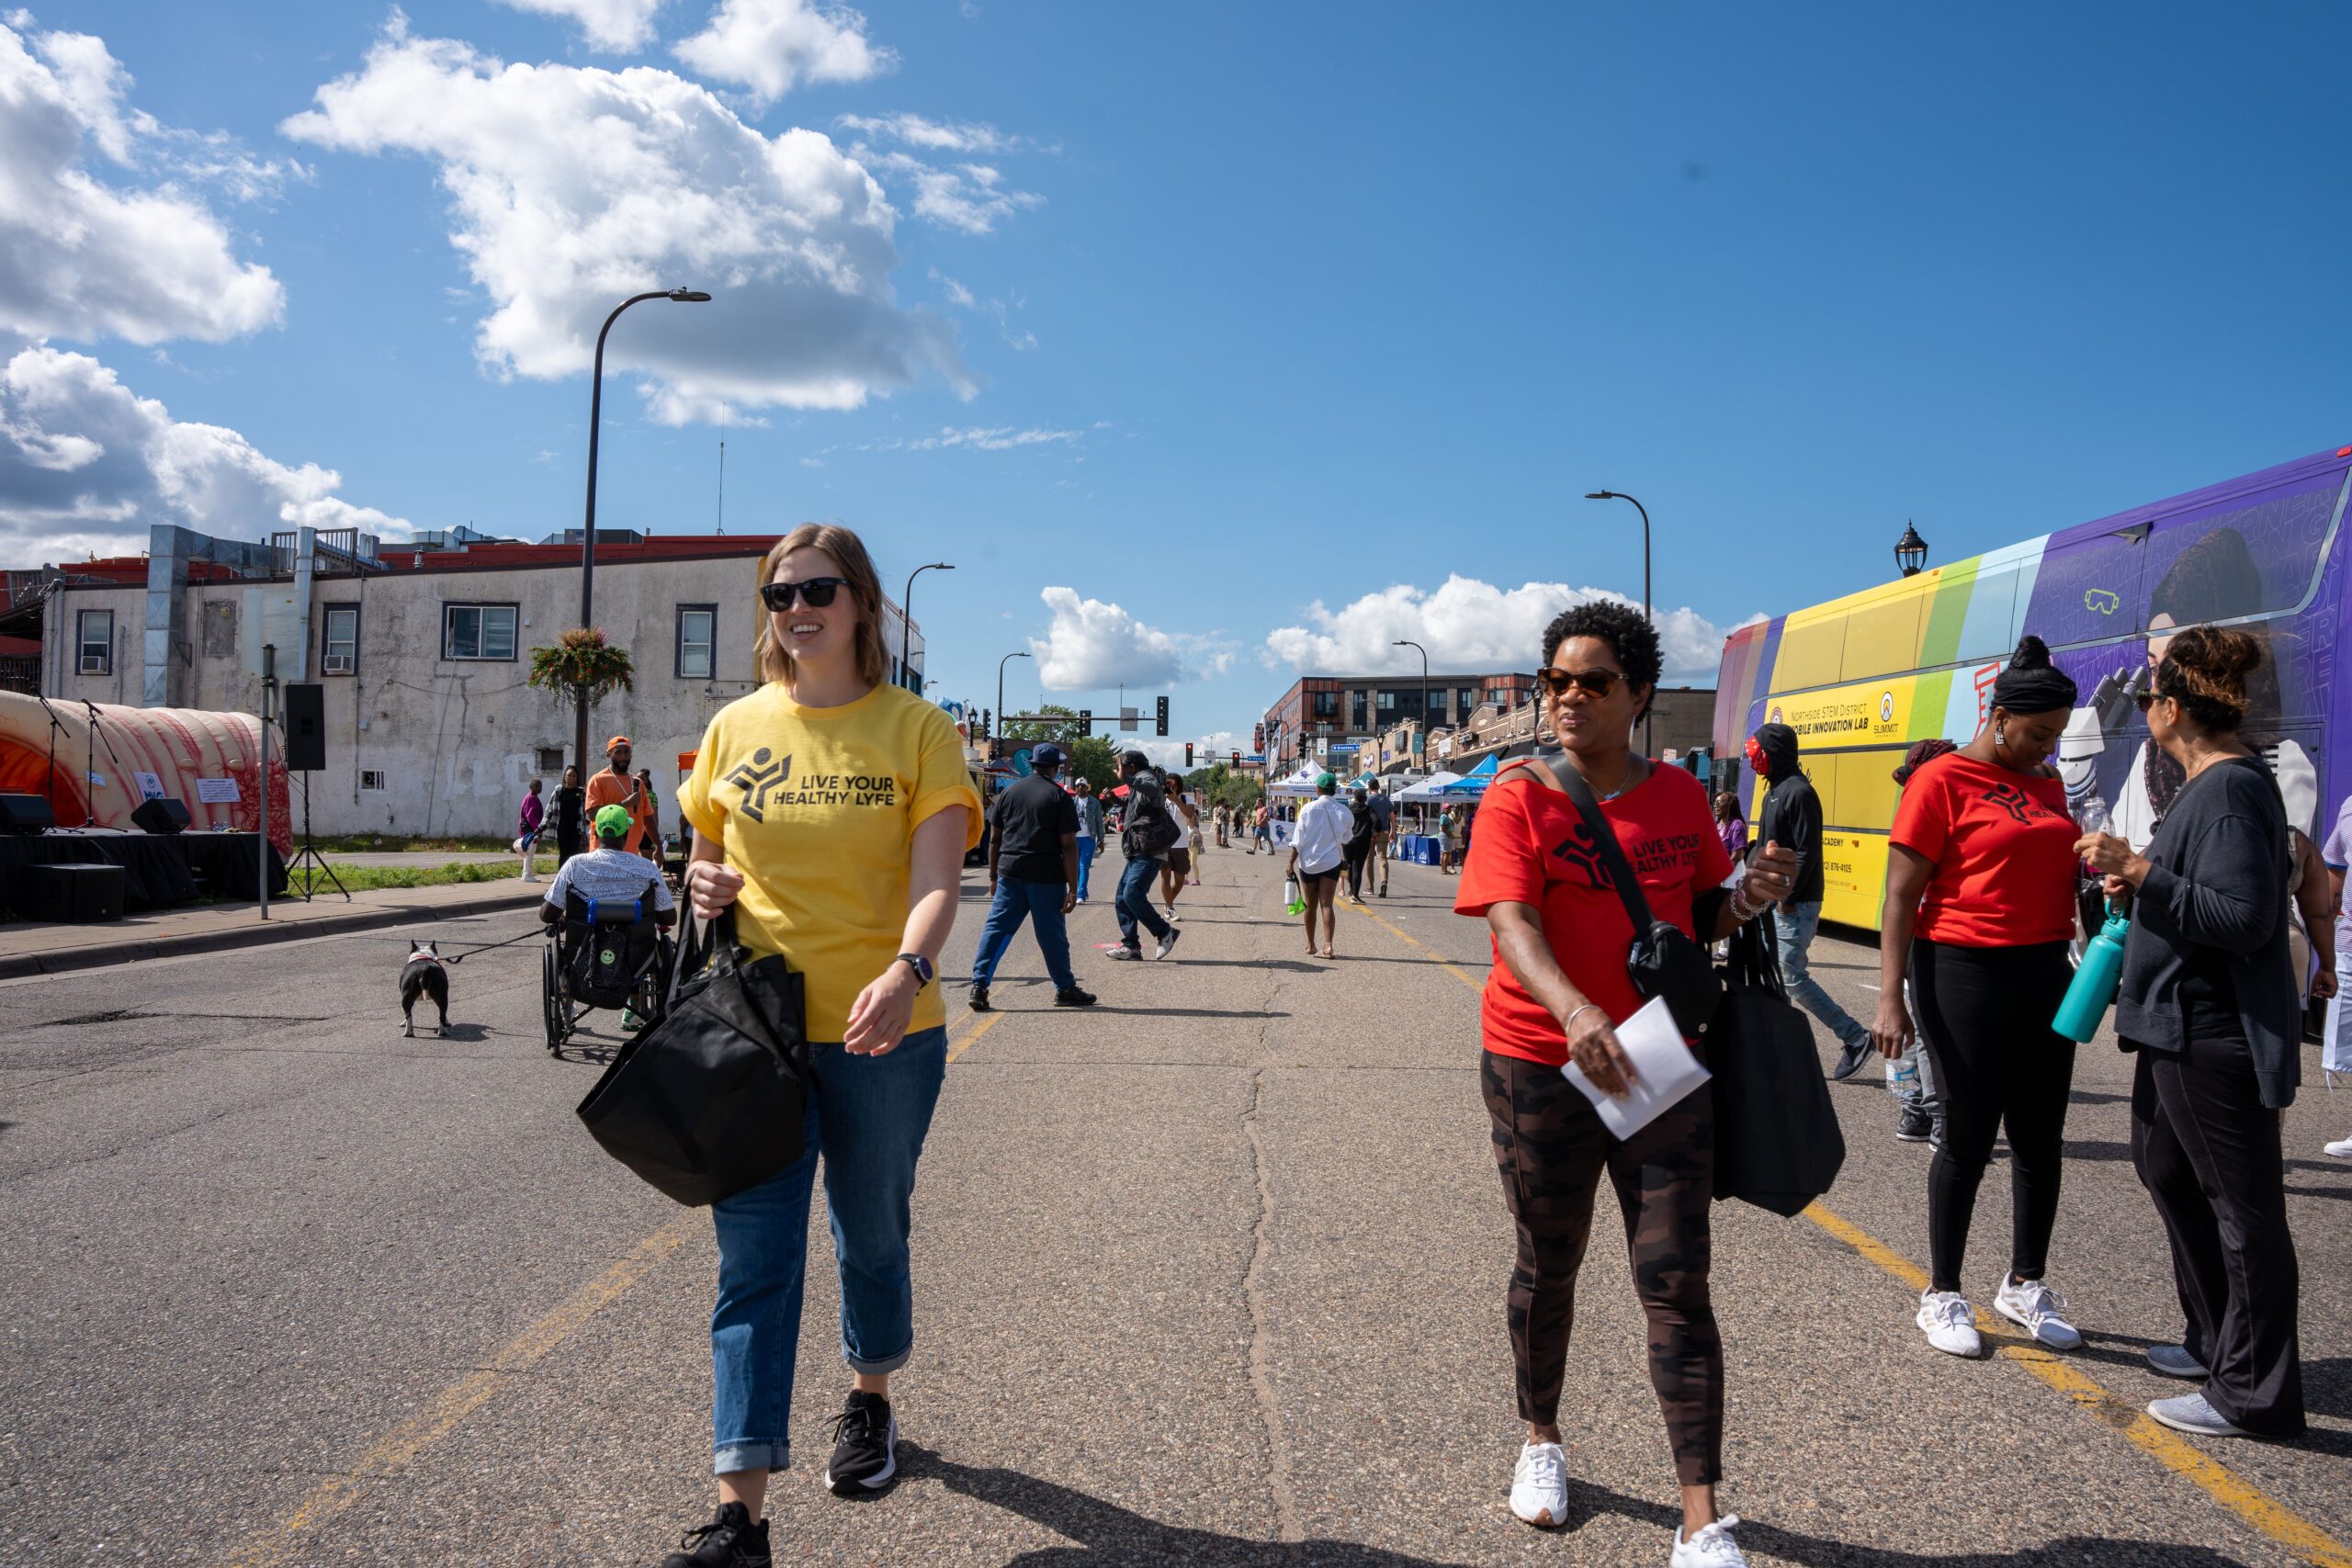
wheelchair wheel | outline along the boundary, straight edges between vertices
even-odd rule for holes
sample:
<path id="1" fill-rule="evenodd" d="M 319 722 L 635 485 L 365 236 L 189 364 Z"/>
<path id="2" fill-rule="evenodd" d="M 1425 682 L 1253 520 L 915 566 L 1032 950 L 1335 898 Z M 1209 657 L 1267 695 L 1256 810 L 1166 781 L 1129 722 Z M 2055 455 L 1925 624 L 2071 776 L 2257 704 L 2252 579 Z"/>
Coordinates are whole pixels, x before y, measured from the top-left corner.
<path id="1" fill-rule="evenodd" d="M 543 1020 L 548 1052 L 553 1055 L 560 1055 L 571 1029 L 571 1010 L 565 989 L 565 980 L 556 943 L 550 940 L 543 949 Z"/>

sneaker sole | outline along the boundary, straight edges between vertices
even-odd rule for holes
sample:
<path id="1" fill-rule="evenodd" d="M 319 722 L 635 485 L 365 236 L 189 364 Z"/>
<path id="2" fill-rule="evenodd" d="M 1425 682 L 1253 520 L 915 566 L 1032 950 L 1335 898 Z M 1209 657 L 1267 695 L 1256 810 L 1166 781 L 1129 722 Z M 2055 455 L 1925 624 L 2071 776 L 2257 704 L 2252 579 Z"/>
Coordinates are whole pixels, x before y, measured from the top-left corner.
<path id="1" fill-rule="evenodd" d="M 1915 1144 L 1923 1144 L 1930 1142 L 1931 1134 L 1926 1134 L 1907 1133 L 1898 1129 L 1895 1134 L 1897 1141 Z"/>
<path id="2" fill-rule="evenodd" d="M 2156 1409 L 2156 1404 L 2163 1402 L 2152 1402 L 2145 1409 L 2148 1416 L 2161 1425 L 2177 1431 L 2199 1436 L 2232 1438 L 2252 1435 L 2231 1426 L 2211 1427 L 2180 1420 Z"/>
<path id="3" fill-rule="evenodd" d="M 2176 1370 L 2160 1365 L 2143 1357 L 2143 1364 L 2149 1371 L 2156 1375 L 2175 1380 L 2201 1382 L 2210 1377 L 2210 1370 L 2199 1366 L 2191 1371 L 2186 1368 Z"/>
<path id="4" fill-rule="evenodd" d="M 1518 1512 L 1514 1507 L 1512 1516 L 1521 1522 L 1534 1528 L 1544 1529 L 1557 1529 L 1560 1521 L 1555 1519 L 1548 1509 L 1539 1510 L 1537 1515 L 1532 1517 Z"/>

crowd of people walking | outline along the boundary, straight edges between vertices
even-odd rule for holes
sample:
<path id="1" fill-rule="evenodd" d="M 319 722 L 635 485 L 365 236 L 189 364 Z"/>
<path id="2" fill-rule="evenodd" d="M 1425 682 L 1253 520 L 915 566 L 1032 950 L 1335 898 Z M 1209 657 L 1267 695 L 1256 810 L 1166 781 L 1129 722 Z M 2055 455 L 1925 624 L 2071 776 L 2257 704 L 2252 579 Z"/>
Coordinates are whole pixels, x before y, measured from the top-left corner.
<path id="1" fill-rule="evenodd" d="M 2198 1435 L 2290 1437 L 2303 1430 L 2296 1253 L 2288 1222 L 2278 1113 L 2297 1090 L 2303 989 L 2336 1007 L 2333 941 L 2299 984 L 2289 909 L 2324 924 L 2341 900 L 2352 807 L 2324 846 L 2296 843 L 2269 770 L 2237 737 L 2260 647 L 2238 631 L 2196 627 L 2172 635 L 2141 698 L 2152 740 L 2188 780 L 2142 847 L 2074 817 L 2051 761 L 2078 694 L 2036 638 L 2024 638 L 1989 691 L 1984 724 L 1966 742 L 1921 741 L 1895 767 L 1876 1015 L 1862 1024 L 1810 974 L 1824 900 L 1824 815 L 1791 727 L 1761 725 L 1747 745 L 1761 796 L 1753 831 L 1738 799 L 1631 746 L 1662 671 L 1657 632 L 1639 612 L 1605 600 L 1567 610 L 1544 634 L 1539 703 L 1557 749 L 1500 769 L 1467 836 L 1451 809 L 1438 822 L 1456 912 L 1484 922 L 1493 955 L 1479 1003 L 1479 1083 L 1516 1257 L 1503 1292 L 1521 1436 L 1509 1506 L 1537 1527 L 1567 1522 L 1570 1457 L 1561 1424 L 1577 1281 L 1603 1180 L 1616 1196 L 1680 1504 L 1671 1568 L 1736 1568 L 1746 1561 L 1715 1491 L 1724 1479 L 1725 1361 L 1711 1294 L 1715 1104 L 1703 1085 L 1620 1135 L 1604 1111 L 1644 1081 L 1620 1033 L 1655 998 L 1704 1064 L 1707 1031 L 1682 1019 L 1673 944 L 1699 957 L 1761 922 L 1784 990 L 1836 1043 L 1826 1076 L 1850 1078 L 1875 1054 L 1897 1099 L 1896 1137 L 1931 1143 L 1921 1207 L 1930 1276 L 1914 1321 L 1933 1351 L 1983 1354 L 1964 1248 L 1996 1142 L 2009 1146 L 2010 1248 L 1989 1304 L 2046 1350 L 2080 1348 L 2074 1306 L 2050 1277 L 2052 1242 L 2064 1222 L 2064 1134 L 2078 1046 L 2056 1029 L 2085 887 L 2131 915 L 2114 1024 L 2133 1062 L 2132 1156 L 2172 1255 L 2181 1322 L 2145 1353 L 2150 1369 L 2199 1386 L 2149 1406 L 2155 1420 Z M 806 979 L 806 1153 L 785 1172 L 715 1206 L 720 1269 L 711 1326 L 716 1508 L 664 1568 L 765 1568 L 767 1477 L 790 1459 L 789 1412 L 811 1201 L 820 1157 L 837 1253 L 846 1391 L 823 1481 L 842 1495 L 887 1487 L 898 1464 L 889 1380 L 915 1353 L 910 1207 L 924 1136 L 944 1077 L 945 1019 L 936 970 L 956 915 L 962 857 L 983 839 L 983 802 L 944 713 L 883 680 L 878 580 L 854 533 L 811 525 L 783 539 L 762 564 L 761 687 L 714 718 L 679 796 L 692 847 L 684 888 L 699 919 L 728 917 L 751 953 L 784 953 Z M 1182 936 L 1178 907 L 1210 848 L 1283 849 L 1308 955 L 1336 959 L 1338 900 L 1387 897 L 1396 814 L 1386 795 L 1323 773 L 1286 823 L 1266 801 L 1201 800 L 1138 750 L 1121 757 L 1115 818 L 1053 742 L 985 806 L 987 904 L 965 999 L 982 1013 L 1015 937 L 1032 932 L 1060 1009 L 1094 1006 L 1073 961 L 1069 919 L 1090 897 L 1091 863 L 1119 835 L 1114 961 L 1169 960 Z M 570 852 L 588 818 L 608 856 L 660 844 L 652 783 L 616 735 L 603 771 L 525 797 L 519 827 Z M 858 796 L 796 795 L 751 761 L 782 746 L 820 772 L 890 782 Z"/>

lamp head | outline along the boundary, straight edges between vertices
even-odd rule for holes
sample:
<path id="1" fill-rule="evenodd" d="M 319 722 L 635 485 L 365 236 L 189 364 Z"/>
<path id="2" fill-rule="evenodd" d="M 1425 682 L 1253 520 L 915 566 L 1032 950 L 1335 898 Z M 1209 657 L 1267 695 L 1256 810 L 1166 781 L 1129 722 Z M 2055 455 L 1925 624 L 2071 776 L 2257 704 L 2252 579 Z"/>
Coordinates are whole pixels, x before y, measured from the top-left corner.
<path id="1" fill-rule="evenodd" d="M 1928 547 L 1927 542 L 1919 536 L 1910 521 L 1906 519 L 1906 527 L 1903 536 L 1894 548 L 1901 576 L 1907 577 L 1919 573 L 1923 569 Z"/>
<path id="2" fill-rule="evenodd" d="M 707 291 L 682 288 L 672 289 L 666 297 L 673 302 L 708 302 L 712 297 Z"/>
<path id="3" fill-rule="evenodd" d="M 1602 490 L 1593 492 L 1588 492 L 1584 499 L 1598 500 L 1608 500 L 1616 498 L 1615 492 L 1606 490 Z"/>

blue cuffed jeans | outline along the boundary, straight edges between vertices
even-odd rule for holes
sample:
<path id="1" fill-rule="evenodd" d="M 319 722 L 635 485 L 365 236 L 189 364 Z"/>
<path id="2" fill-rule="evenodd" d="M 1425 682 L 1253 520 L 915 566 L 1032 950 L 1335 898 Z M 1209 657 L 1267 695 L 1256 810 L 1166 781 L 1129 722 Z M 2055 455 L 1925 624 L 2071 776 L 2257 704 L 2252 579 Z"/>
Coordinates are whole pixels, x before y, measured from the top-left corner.
<path id="1" fill-rule="evenodd" d="M 1116 917 L 1125 945 L 1133 950 L 1141 950 L 1136 929 L 1139 922 L 1155 939 L 1164 940 L 1171 928 L 1151 904 L 1151 895 L 1164 863 L 1152 858 L 1129 857 L 1122 872 L 1115 899 Z"/>
<path id="2" fill-rule="evenodd" d="M 713 1205 L 719 1259 L 718 1294 L 711 1317 L 714 1371 L 714 1473 L 789 1467 L 788 1421 L 803 1303 L 808 1212 L 820 1153 L 840 1279 L 842 1357 L 853 1371 L 876 1375 L 899 1370 L 911 1355 L 913 1303 L 909 1252 L 911 1194 L 919 1158 L 944 1079 L 947 1032 L 935 1027 L 910 1033 L 893 1051 L 879 1056 L 852 1055 L 836 1043 L 810 1046 L 812 1089 L 805 1115 L 806 1154 L 778 1176 Z"/>
<path id="3" fill-rule="evenodd" d="M 1781 977 L 1788 995 L 1832 1032 L 1843 1046 L 1868 1038 L 1868 1031 L 1847 1012 L 1809 973 L 1808 952 L 1820 922 L 1822 903 L 1815 901 L 1796 906 L 1792 914 L 1775 907 L 1773 916 Z"/>
<path id="4" fill-rule="evenodd" d="M 1025 919 L 1034 920 L 1038 943 L 1050 976 L 1059 990 L 1076 989 L 1062 906 L 1067 888 L 1059 880 L 1046 882 L 1003 876 L 999 879 L 989 915 L 984 925 L 971 973 L 971 983 L 976 988 L 989 986 L 997 967 Z"/>
<path id="5" fill-rule="evenodd" d="M 1097 840 L 1090 835 L 1077 838 L 1078 869 L 1074 896 L 1081 902 L 1088 897 L 1091 863 L 1096 852 Z"/>

